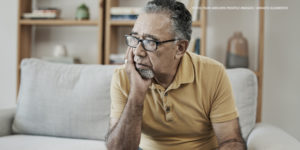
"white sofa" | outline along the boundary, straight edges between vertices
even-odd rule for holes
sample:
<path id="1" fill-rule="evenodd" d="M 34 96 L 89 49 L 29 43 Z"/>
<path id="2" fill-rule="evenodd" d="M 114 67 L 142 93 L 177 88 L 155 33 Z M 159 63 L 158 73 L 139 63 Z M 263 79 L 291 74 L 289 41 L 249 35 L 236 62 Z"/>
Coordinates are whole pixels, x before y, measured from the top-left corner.
<path id="1" fill-rule="evenodd" d="M 21 83 L 18 101 L 17 108 L 0 110 L 0 149 L 3 150 L 85 150 L 105 150 L 104 137 L 108 129 L 110 104 L 109 92 L 110 82 L 113 71 L 117 66 L 109 65 L 72 65 L 58 64 L 46 62 L 36 59 L 24 59 L 21 65 Z M 298 141 L 280 129 L 270 125 L 264 124 L 255 124 L 257 88 L 257 82 L 255 74 L 251 71 L 247 69 L 229 69 L 227 72 L 232 83 L 233 90 L 236 98 L 236 102 L 240 116 L 240 122 L 243 136 L 247 143 L 249 150 L 292 150 L 300 149 L 300 145 Z"/>

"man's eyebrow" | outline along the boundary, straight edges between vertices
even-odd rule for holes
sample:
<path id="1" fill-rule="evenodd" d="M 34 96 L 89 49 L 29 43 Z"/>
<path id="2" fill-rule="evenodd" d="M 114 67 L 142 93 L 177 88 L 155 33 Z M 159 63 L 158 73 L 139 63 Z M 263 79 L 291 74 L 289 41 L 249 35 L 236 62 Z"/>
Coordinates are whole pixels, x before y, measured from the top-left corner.
<path id="1" fill-rule="evenodd" d="M 153 39 L 154 40 L 159 41 L 159 40 L 156 36 L 149 34 L 144 34 L 144 37 L 148 37 Z"/>
<path id="2" fill-rule="evenodd" d="M 138 33 L 136 32 L 131 31 L 130 34 L 131 35 L 138 35 Z"/>
<path id="3" fill-rule="evenodd" d="M 143 34 L 144 39 L 146 37 L 147 37 L 157 41 L 159 41 L 159 40 L 156 36 L 149 34 Z M 138 35 L 138 33 L 137 32 L 131 31 L 130 35 Z"/>

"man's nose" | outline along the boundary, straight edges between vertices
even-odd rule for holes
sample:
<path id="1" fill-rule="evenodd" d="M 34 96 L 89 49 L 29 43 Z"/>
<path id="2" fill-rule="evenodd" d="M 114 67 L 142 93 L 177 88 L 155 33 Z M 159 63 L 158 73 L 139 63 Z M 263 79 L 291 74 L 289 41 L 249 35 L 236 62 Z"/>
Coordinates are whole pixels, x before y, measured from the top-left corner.
<path id="1" fill-rule="evenodd" d="M 146 52 L 143 47 L 141 42 L 139 42 L 139 43 L 135 49 L 134 50 L 134 55 L 141 56 L 141 57 L 145 57 L 147 55 Z"/>

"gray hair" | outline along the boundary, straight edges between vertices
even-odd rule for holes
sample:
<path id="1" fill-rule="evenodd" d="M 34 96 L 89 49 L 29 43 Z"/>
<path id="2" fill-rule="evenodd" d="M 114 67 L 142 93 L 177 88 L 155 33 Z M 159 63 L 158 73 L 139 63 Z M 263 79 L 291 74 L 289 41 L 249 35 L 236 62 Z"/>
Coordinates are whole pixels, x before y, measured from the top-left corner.
<path id="1" fill-rule="evenodd" d="M 179 2 L 175 0 L 153 0 L 149 2 L 148 2 L 146 6 L 144 8 L 144 12 L 147 13 L 165 13 L 169 15 L 171 20 L 173 30 L 177 38 L 186 40 L 190 41 L 192 32 L 192 18 L 190 13 L 186 8 L 183 3 Z"/>

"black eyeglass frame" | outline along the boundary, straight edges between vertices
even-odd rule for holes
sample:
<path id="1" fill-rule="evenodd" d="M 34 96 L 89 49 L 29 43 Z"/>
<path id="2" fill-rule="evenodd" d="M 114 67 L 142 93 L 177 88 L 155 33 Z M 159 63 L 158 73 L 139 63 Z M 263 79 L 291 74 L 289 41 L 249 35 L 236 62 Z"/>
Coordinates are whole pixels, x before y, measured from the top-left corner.
<path id="1" fill-rule="evenodd" d="M 134 36 L 130 35 L 124 35 L 126 44 L 131 47 L 135 48 L 137 47 L 131 46 L 129 45 L 127 39 L 127 37 L 131 37 L 137 39 L 138 41 L 137 46 L 139 42 L 140 44 L 141 42 L 143 49 L 144 47 L 144 50 L 151 52 L 156 51 L 158 46 L 165 43 L 170 42 L 172 42 L 180 39 L 174 39 L 162 41 L 152 40 L 144 39 L 140 39 Z M 154 50 L 149 50 L 145 48 L 143 41 L 147 40 L 145 41 L 151 41 L 156 43 L 156 46 Z"/>

